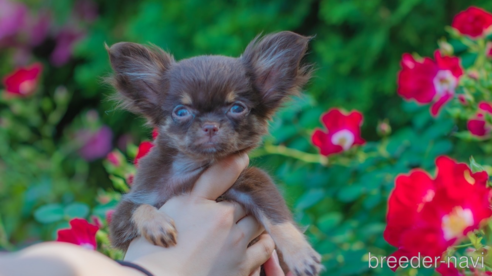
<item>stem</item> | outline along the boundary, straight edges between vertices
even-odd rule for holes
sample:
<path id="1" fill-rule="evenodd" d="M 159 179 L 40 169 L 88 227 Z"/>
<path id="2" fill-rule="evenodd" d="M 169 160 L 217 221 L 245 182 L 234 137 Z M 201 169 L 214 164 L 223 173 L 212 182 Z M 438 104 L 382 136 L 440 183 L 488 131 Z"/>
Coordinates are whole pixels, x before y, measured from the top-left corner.
<path id="1" fill-rule="evenodd" d="M 307 163 L 314 163 L 318 164 L 327 165 L 328 163 L 328 158 L 325 157 L 318 154 L 313 154 L 307 153 L 294 149 L 288 148 L 282 145 L 277 146 L 269 144 L 265 144 L 263 147 L 252 152 L 250 155 L 251 158 L 261 157 L 266 155 L 275 154 L 284 156 L 300 160 Z"/>
<path id="2" fill-rule="evenodd" d="M 0 218 L 0 248 L 4 248 L 8 250 L 12 250 L 13 248 L 13 246 L 9 243 L 7 235 L 4 227 L 3 224 L 1 217 Z"/>
<path id="3" fill-rule="evenodd" d="M 469 243 L 461 245 L 453 246 L 453 248 L 457 249 L 462 248 L 471 247 L 469 246 L 473 247 L 473 244 L 472 243 Z"/>

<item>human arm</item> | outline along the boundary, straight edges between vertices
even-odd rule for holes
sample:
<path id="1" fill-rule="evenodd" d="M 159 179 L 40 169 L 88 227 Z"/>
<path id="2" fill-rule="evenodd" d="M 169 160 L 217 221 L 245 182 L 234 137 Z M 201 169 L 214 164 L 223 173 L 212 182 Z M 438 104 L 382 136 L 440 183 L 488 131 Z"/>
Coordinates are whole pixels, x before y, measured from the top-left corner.
<path id="1" fill-rule="evenodd" d="M 271 255 L 275 245 L 268 235 L 262 235 L 260 241 L 248 248 L 249 242 L 263 231 L 257 222 L 250 216 L 246 216 L 245 210 L 237 204 L 229 202 L 215 202 L 216 198 L 222 194 L 231 186 L 248 163 L 247 155 L 222 160 L 207 170 L 197 182 L 191 194 L 171 199 L 161 209 L 173 218 L 178 230 L 178 243 L 175 247 L 165 248 L 152 245 L 142 238 L 134 240 L 126 254 L 126 260 L 134 262 L 151 271 L 155 276 L 186 275 L 249 275 L 257 270 Z M 35 275 L 48 275 L 52 276 L 65 275 L 109 275 L 138 276 L 143 274 L 132 268 L 123 267 L 100 253 L 69 244 L 50 242 L 29 247 L 15 254 L 0 257 L 0 276 Z M 284 274 L 266 274 L 270 276 L 279 276 Z"/>

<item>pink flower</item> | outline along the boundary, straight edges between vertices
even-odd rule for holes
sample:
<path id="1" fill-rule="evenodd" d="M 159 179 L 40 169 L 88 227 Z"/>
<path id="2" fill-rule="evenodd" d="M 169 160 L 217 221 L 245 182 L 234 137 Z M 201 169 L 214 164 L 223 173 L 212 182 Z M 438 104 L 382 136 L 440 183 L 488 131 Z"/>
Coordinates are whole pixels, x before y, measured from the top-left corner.
<path id="1" fill-rule="evenodd" d="M 106 159 L 113 165 L 117 167 L 121 165 L 121 159 L 122 157 L 116 152 L 111 152 L 107 154 Z"/>
<path id="2" fill-rule="evenodd" d="M 321 154 L 327 156 L 345 151 L 356 145 L 363 145 L 365 142 L 360 135 L 360 130 L 363 120 L 363 115 L 358 111 L 353 111 L 348 114 L 344 114 L 340 109 L 334 108 L 322 115 L 321 120 L 326 128 L 327 132 L 317 129 L 314 132 L 312 136 L 312 143 L 319 148 Z"/>
<path id="3" fill-rule="evenodd" d="M 58 230 L 57 237 L 56 241 L 70 243 L 78 245 L 91 250 L 96 250 L 97 246 L 96 239 L 96 234 L 99 228 L 95 225 L 91 224 L 85 219 L 76 218 L 71 220 L 70 223 L 71 229 L 66 229 Z"/>
<path id="4" fill-rule="evenodd" d="M 18 96 L 22 97 L 31 95 L 36 89 L 38 84 L 39 79 L 41 75 L 43 67 L 41 63 L 35 63 L 30 66 L 23 68 L 19 68 L 12 73 L 8 75 L 3 79 L 3 83 L 6 89 L 6 92 L 11 96 Z"/>
<path id="5" fill-rule="evenodd" d="M 106 213 L 106 219 L 108 226 L 111 223 L 113 214 L 114 214 L 115 210 L 111 209 L 113 210 L 108 210 Z"/>
<path id="6" fill-rule="evenodd" d="M 426 104 L 433 102 L 431 109 L 431 115 L 437 116 L 442 106 L 448 102 L 453 96 L 460 78 L 463 74 L 463 70 L 460 64 L 460 59 L 456 57 L 442 57 L 439 51 L 435 51 L 435 62 L 429 58 L 425 58 L 420 61 L 415 60 L 412 55 L 408 54 L 403 55 L 401 63 L 402 70 L 398 73 L 398 94 L 407 100 L 413 99 L 419 103 Z"/>
<path id="7" fill-rule="evenodd" d="M 112 147 L 112 138 L 113 134 L 110 128 L 106 126 L 103 126 L 95 132 L 88 130 L 82 130 L 78 131 L 76 135 L 78 140 L 83 146 L 79 149 L 79 153 L 81 157 L 88 161 L 92 161 L 103 157 L 107 155 L 111 151 Z"/>
<path id="8" fill-rule="evenodd" d="M 126 181 L 129 186 L 132 186 L 134 181 L 134 176 L 135 175 L 131 174 L 126 177 Z"/>
<path id="9" fill-rule="evenodd" d="M 51 23 L 51 20 L 52 16 L 49 12 L 45 11 L 43 12 L 39 12 L 37 18 L 32 18 L 31 21 L 29 32 L 29 41 L 32 46 L 36 46 L 40 44 L 44 41 L 48 34 Z"/>
<path id="10" fill-rule="evenodd" d="M 468 103 L 468 102 L 465 95 L 461 94 L 459 96 L 458 94 L 458 99 L 461 104 L 463 105 L 467 105 Z"/>
<path id="11" fill-rule="evenodd" d="M 74 12 L 77 17 L 78 17 L 82 20 L 88 22 L 92 22 L 97 19 L 98 15 L 98 9 L 97 5 L 94 1 L 90 0 L 79 0 L 75 2 Z"/>
<path id="12" fill-rule="evenodd" d="M 140 159 L 147 155 L 154 146 L 153 142 L 145 141 L 141 143 L 138 148 L 137 154 L 134 160 L 134 164 L 137 165 Z"/>
<path id="13" fill-rule="evenodd" d="M 100 219 L 96 216 L 91 216 L 92 221 L 95 226 L 99 229 L 102 228 L 102 224 Z"/>
<path id="14" fill-rule="evenodd" d="M 25 25 L 26 21 L 27 13 L 27 9 L 25 5 L 14 1 L 4 0 L 0 0 L 0 40 L 16 35 Z"/>
<path id="15" fill-rule="evenodd" d="M 57 66 L 61 66 L 68 62 L 72 54 L 72 50 L 74 45 L 78 41 L 84 36 L 84 32 L 75 29 L 65 28 L 59 32 L 56 38 L 56 46 L 54 50 L 51 55 L 50 60 L 53 65 Z"/>
<path id="16" fill-rule="evenodd" d="M 490 133 L 491 129 L 491 126 L 486 122 L 485 118 L 485 114 L 492 114 L 492 103 L 482 102 L 480 102 L 478 106 L 479 110 L 475 117 L 476 118 L 470 119 L 467 123 L 467 127 L 471 134 L 481 137 L 485 136 Z"/>
<path id="17" fill-rule="evenodd" d="M 470 37 L 475 39 L 480 37 L 484 35 L 492 25 L 492 15 L 484 10 L 473 6 L 472 6 L 467 9 L 457 14 L 453 20 L 452 27 L 462 34 Z"/>
<path id="18" fill-rule="evenodd" d="M 105 195 L 98 195 L 96 198 L 96 199 L 99 203 L 104 204 L 108 203 L 111 199 L 109 196 Z"/>

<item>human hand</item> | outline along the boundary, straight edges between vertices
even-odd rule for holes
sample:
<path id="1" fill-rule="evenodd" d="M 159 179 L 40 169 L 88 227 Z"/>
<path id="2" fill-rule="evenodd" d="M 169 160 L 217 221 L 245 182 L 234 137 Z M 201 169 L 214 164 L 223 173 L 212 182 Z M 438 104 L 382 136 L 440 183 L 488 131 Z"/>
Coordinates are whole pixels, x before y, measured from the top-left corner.
<path id="1" fill-rule="evenodd" d="M 274 250 L 272 254 L 268 260 L 263 264 L 263 268 L 266 276 L 293 276 L 292 272 L 288 272 L 287 274 L 284 274 L 283 270 L 282 270 L 276 250 Z M 253 276 L 259 276 L 261 267 L 259 267 L 253 274 Z"/>
<path id="2" fill-rule="evenodd" d="M 227 276 L 234 275 L 248 276 L 258 271 L 259 266 L 269 259 L 274 249 L 274 242 L 268 234 L 262 234 L 258 242 L 251 246 L 247 247 L 250 242 L 261 234 L 264 230 L 253 217 L 247 215 L 246 211 L 237 203 L 224 201 L 216 202 L 215 200 L 232 186 L 249 161 L 246 153 L 238 156 L 232 156 L 218 162 L 206 170 L 197 181 L 191 193 L 170 199 L 159 211 L 164 212 L 174 220 L 178 234 L 177 246 L 167 248 L 151 245 L 145 238 L 139 237 L 131 243 L 124 260 L 135 262 L 157 275 L 223 275 Z M 284 274 L 266 274 L 270 276 L 279 276 Z"/>

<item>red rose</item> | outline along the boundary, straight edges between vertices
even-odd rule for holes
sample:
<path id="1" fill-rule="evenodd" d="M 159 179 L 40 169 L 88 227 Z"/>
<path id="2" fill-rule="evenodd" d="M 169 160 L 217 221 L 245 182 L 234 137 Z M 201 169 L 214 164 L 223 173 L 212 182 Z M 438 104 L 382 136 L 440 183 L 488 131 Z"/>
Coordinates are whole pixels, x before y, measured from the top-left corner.
<path id="1" fill-rule="evenodd" d="M 319 148 L 321 154 L 326 156 L 345 151 L 356 145 L 363 145 L 365 142 L 360 135 L 360 130 L 363 120 L 363 115 L 358 111 L 353 111 L 348 114 L 344 114 L 340 109 L 335 108 L 330 110 L 320 118 L 327 130 L 327 133 L 317 128 L 312 135 L 312 143 Z"/>
<path id="2" fill-rule="evenodd" d="M 404 54 L 402 58 L 401 65 L 402 69 L 398 74 L 398 94 L 407 100 L 413 99 L 419 103 L 426 104 L 433 102 L 431 109 L 431 114 L 436 117 L 443 105 L 449 101 L 453 97 L 455 90 L 460 78 L 463 74 L 463 70 L 460 64 L 460 59 L 456 57 L 442 57 L 439 51 L 435 51 L 435 62 L 429 58 L 425 58 L 420 61 L 415 60 L 413 56 L 409 54 Z"/>
<path id="3" fill-rule="evenodd" d="M 8 75 L 3 79 L 3 83 L 5 87 L 7 93 L 12 96 L 21 96 L 21 97 L 30 95 L 36 90 L 39 78 L 41 74 L 43 68 L 41 63 L 37 63 L 25 68 L 20 68 L 16 70 L 12 73 Z"/>
<path id="4" fill-rule="evenodd" d="M 472 173 L 468 165 L 458 163 L 447 157 L 439 157 L 436 161 L 437 175 L 434 180 L 422 170 L 414 170 L 408 175 L 398 176 L 395 182 L 395 187 L 388 200 L 387 226 L 384 232 L 384 237 L 388 243 L 399 249 L 391 255 L 397 257 L 429 256 L 433 261 L 437 257 L 441 257 L 447 248 L 456 244 L 471 231 L 477 230 L 484 222 L 492 216 L 492 211 L 490 207 L 490 190 L 486 185 L 488 175 L 484 172 Z"/>
<path id="5" fill-rule="evenodd" d="M 489 13 L 482 9 L 473 6 L 457 14 L 453 20 L 452 27 L 462 34 L 470 37 L 475 39 L 485 34 L 492 25 L 492 14 Z"/>
<path id="6" fill-rule="evenodd" d="M 70 243 L 78 245 L 91 250 L 96 250 L 97 246 L 96 239 L 96 234 L 99 228 L 95 225 L 91 224 L 85 219 L 76 218 L 71 220 L 70 223 L 71 229 L 66 229 L 58 230 L 57 237 L 56 241 Z"/>
<path id="7" fill-rule="evenodd" d="M 460 273 L 460 271 L 455 267 L 454 263 L 450 262 L 448 263 L 441 263 L 441 265 L 436 269 L 436 273 L 437 272 L 443 276 L 465 276 L 465 274 Z"/>
<path id="8" fill-rule="evenodd" d="M 139 146 L 134 162 L 135 165 L 138 165 L 139 160 L 148 154 L 154 145 L 153 143 L 148 141 L 143 141 Z"/>
<path id="9" fill-rule="evenodd" d="M 492 104 L 490 103 L 484 102 L 480 102 L 478 106 L 480 111 L 476 114 L 475 118 L 471 119 L 467 122 L 467 127 L 471 134 L 481 137 L 485 136 L 489 134 L 491 130 L 491 126 L 487 124 L 484 117 L 486 113 L 491 114 L 492 114 Z"/>
<path id="10" fill-rule="evenodd" d="M 159 133 L 158 130 L 158 128 L 154 128 L 152 132 L 152 137 L 154 141 L 157 137 Z"/>

